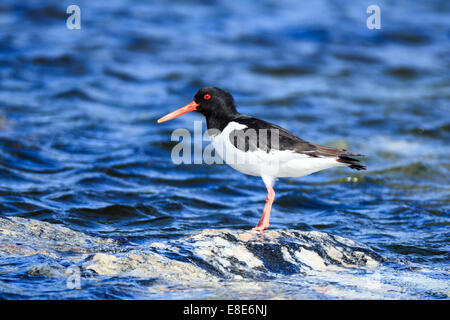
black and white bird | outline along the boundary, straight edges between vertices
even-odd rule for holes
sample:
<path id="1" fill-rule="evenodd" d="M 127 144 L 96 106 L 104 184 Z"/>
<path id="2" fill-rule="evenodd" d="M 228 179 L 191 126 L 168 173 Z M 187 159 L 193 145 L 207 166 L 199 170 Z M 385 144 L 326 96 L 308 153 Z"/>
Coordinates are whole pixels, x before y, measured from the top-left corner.
<path id="1" fill-rule="evenodd" d="M 361 165 L 358 159 L 354 158 L 362 155 L 349 152 L 344 149 L 340 149 L 313 144 L 299 138 L 287 130 L 269 122 L 241 114 L 236 109 L 233 97 L 230 93 L 216 87 L 206 87 L 199 89 L 191 103 L 159 119 L 158 123 L 172 119 L 188 112 L 195 111 L 200 112 L 205 116 L 209 135 L 216 152 L 224 161 L 234 169 L 248 175 L 261 177 L 267 189 L 267 196 L 265 206 L 261 217 L 254 230 L 262 231 L 268 228 L 271 209 L 275 196 L 273 188 L 274 181 L 278 178 L 287 177 L 302 177 L 331 167 L 346 166 L 356 170 L 366 170 L 365 166 Z"/>

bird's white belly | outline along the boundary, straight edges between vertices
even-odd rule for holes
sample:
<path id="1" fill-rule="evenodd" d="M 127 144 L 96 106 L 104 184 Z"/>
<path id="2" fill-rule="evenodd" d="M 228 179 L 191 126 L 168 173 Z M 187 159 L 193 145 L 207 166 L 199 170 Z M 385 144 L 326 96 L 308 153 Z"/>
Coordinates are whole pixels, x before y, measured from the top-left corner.
<path id="1" fill-rule="evenodd" d="M 223 160 L 223 161 L 234 169 L 245 174 L 256 176 L 261 176 L 261 164 L 258 160 L 256 152 L 244 152 L 236 148 L 231 142 L 229 138 L 230 132 L 235 129 L 240 127 L 231 127 L 231 131 L 228 125 L 219 135 L 211 137 L 212 144 L 216 152 Z"/>
<path id="2" fill-rule="evenodd" d="M 235 147 L 231 142 L 228 135 L 234 130 L 244 129 L 246 126 L 232 121 L 219 135 L 211 137 L 212 144 L 216 152 L 223 160 L 223 161 L 234 169 L 248 175 L 258 176 L 285 177 L 301 177 L 315 172 L 344 164 L 336 161 L 336 158 L 329 158 L 311 157 L 307 155 L 296 153 L 292 151 L 286 151 L 272 150 L 268 153 L 262 150 L 258 149 L 254 151 L 249 150 L 245 152 Z"/>

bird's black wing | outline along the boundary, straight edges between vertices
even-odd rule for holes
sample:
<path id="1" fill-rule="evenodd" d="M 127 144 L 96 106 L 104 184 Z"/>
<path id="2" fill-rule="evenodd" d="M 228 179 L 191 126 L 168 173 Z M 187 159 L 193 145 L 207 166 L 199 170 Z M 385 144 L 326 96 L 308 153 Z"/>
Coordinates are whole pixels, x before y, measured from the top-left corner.
<path id="1" fill-rule="evenodd" d="M 232 121 L 247 126 L 247 128 L 234 130 L 229 134 L 229 138 L 232 144 L 241 151 L 254 151 L 258 149 L 268 152 L 275 150 L 283 151 L 288 150 L 298 153 L 307 155 L 311 157 L 330 157 L 337 158 L 337 161 L 347 164 L 351 168 L 358 170 L 365 170 L 364 166 L 358 164 L 359 160 L 352 157 L 361 155 L 349 152 L 344 149 L 335 148 L 313 144 L 299 138 L 287 130 L 274 124 L 270 123 L 266 121 L 247 116 L 241 115 Z"/>
<path id="2" fill-rule="evenodd" d="M 259 149 L 269 152 L 273 149 L 282 151 L 287 150 L 294 150 L 295 152 L 304 153 L 312 152 L 316 150 L 314 145 L 297 137 L 285 129 L 269 122 L 251 117 L 241 115 L 232 121 L 247 126 L 243 129 L 237 129 L 230 132 L 229 137 L 232 144 L 237 148 L 243 151 L 252 151 Z"/>

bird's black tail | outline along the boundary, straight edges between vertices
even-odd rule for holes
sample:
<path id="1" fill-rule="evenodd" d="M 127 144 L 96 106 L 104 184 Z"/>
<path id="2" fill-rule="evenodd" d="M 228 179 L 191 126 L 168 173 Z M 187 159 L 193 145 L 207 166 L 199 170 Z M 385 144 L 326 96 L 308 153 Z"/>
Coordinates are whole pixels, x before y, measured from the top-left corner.
<path id="1" fill-rule="evenodd" d="M 352 158 L 355 156 L 363 156 L 359 154 L 350 153 L 349 153 L 338 156 L 337 161 L 348 165 L 351 169 L 360 170 L 366 170 L 366 168 L 365 166 L 360 164 L 358 159 Z"/>

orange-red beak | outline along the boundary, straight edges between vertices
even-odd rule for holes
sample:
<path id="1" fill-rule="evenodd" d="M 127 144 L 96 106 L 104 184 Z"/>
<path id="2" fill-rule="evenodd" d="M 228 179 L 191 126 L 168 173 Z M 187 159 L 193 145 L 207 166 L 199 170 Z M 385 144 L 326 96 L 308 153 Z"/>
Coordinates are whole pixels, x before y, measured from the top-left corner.
<path id="1" fill-rule="evenodd" d="M 164 122 L 175 118 L 189 112 L 194 111 L 195 111 L 198 105 L 195 101 L 192 101 L 192 102 L 185 106 L 172 112 L 157 120 L 158 123 Z"/>

